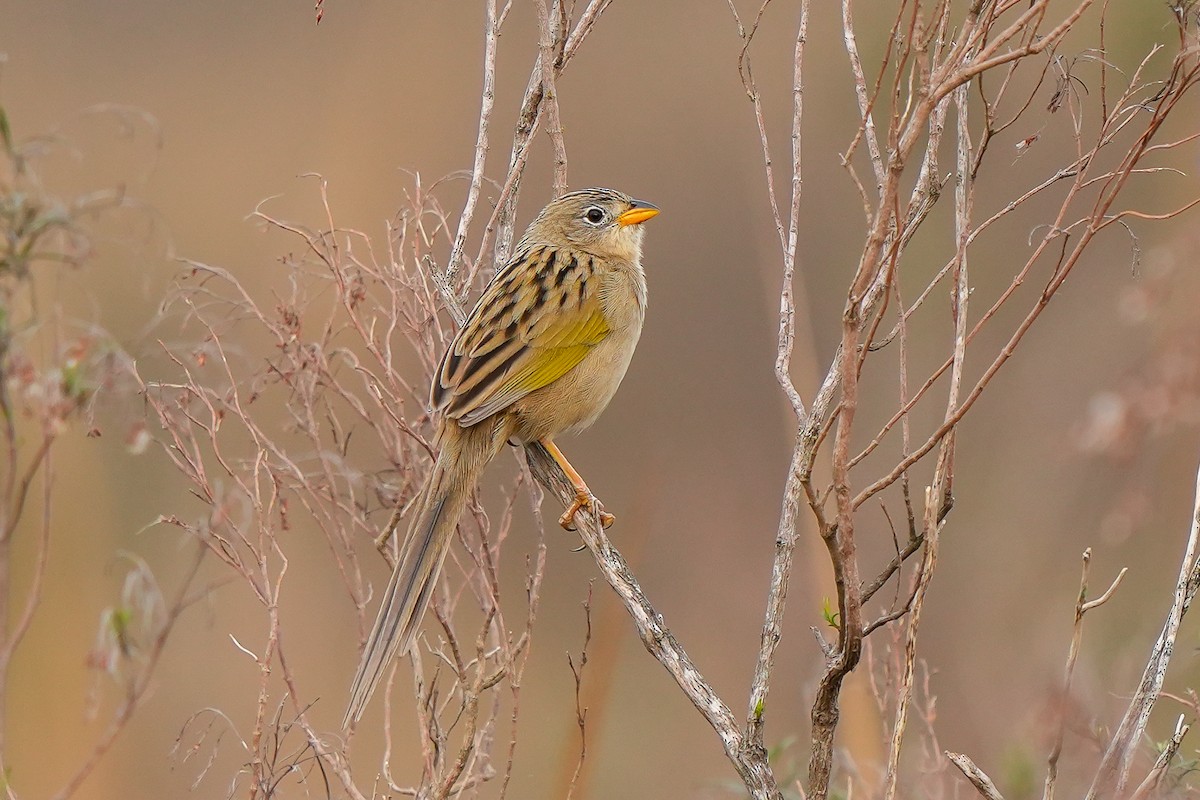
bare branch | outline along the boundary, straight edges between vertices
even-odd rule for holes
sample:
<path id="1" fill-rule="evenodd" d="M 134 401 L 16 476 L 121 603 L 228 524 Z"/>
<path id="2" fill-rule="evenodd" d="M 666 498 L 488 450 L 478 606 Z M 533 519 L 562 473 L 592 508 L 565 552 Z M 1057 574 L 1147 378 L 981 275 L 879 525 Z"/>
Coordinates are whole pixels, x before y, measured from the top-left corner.
<path id="1" fill-rule="evenodd" d="M 488 129 L 495 97 L 495 81 L 497 48 L 500 24 L 497 18 L 497 0 L 486 0 L 485 42 L 483 83 L 478 131 L 467 199 L 460 217 L 457 231 L 445 271 L 445 281 L 450 287 L 454 284 L 461 262 L 468 232 L 474 214 L 483 180 L 487 153 L 489 146 Z"/>
<path id="2" fill-rule="evenodd" d="M 783 247 L 783 281 L 781 290 L 775 374 L 777 380 L 791 404 L 799 426 L 806 417 L 804 404 L 791 378 L 790 366 L 795 334 L 794 274 L 798 241 L 798 227 L 802 188 L 801 131 L 803 116 L 803 85 L 804 48 L 807 38 L 809 1 L 802 0 L 793 59 L 792 174 L 790 213 L 787 238 L 783 240 L 783 228 L 779 218 L 761 106 L 747 60 L 744 78 L 755 105 L 768 179 L 768 189 Z M 776 539 L 776 552 L 759 650 L 751 685 L 745 730 L 745 745 L 765 757 L 766 749 L 763 737 L 764 716 L 775 651 L 782 637 L 782 619 L 794 552 L 797 544 L 799 501 L 803 487 L 800 479 L 801 449 L 797 438 L 788 475 Z M 744 38 L 743 57 L 749 45 L 753 28 Z M 759 12 L 759 20 L 766 7 L 765 2 Z"/>
<path id="3" fill-rule="evenodd" d="M 1087 796 L 1088 800 L 1114 792 L 1119 795 L 1125 789 L 1134 754 L 1140 743 L 1152 710 L 1161 692 L 1180 625 L 1200 584 L 1200 564 L 1197 559 L 1200 542 L 1200 471 L 1198 469 L 1191 525 L 1174 593 L 1174 597 L 1163 628 L 1152 649 L 1141 680 L 1122 720 L 1114 734 L 1098 768 Z"/>
<path id="4" fill-rule="evenodd" d="M 1168 766 L 1180 748 L 1183 739 L 1190 729 L 1181 715 L 1177 720 L 1175 730 L 1171 738 L 1167 741 L 1150 772 L 1130 797 L 1130 800 L 1146 800 L 1162 782 L 1163 777 L 1167 774 Z"/>
<path id="5" fill-rule="evenodd" d="M 1002 796 L 987 774 L 982 771 L 968 756 L 945 751 L 945 755 L 955 767 L 959 769 L 968 780 L 986 800 L 1004 800 Z"/>
<path id="6" fill-rule="evenodd" d="M 606 536 L 597 515 L 585 509 L 578 512 L 577 519 L 583 519 L 579 532 L 602 574 L 626 607 L 648 652 L 665 668 L 688 699 L 704 717 L 717 734 L 725 752 L 753 796 L 765 800 L 782 799 L 765 753 L 743 748 L 743 737 L 729 708 L 695 666 L 686 652 L 666 627 L 664 618 L 650 603 L 624 559 Z M 575 497 L 575 490 L 560 468 L 540 444 L 534 443 L 524 448 L 533 475 L 548 490 L 568 505 Z"/>

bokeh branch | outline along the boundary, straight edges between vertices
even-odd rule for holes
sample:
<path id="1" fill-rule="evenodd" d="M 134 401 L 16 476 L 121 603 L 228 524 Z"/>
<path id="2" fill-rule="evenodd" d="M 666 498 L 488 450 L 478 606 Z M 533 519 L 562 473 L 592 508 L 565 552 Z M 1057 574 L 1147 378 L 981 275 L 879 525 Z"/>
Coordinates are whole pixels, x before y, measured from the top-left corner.
<path id="1" fill-rule="evenodd" d="M 109 224 L 125 215 L 140 218 L 141 208 L 123 185 L 61 191 L 42 171 L 55 156 L 76 151 L 77 145 L 62 132 L 29 137 L 18 136 L 4 108 L 0 105 L 0 773 L 6 798 L 18 798 L 37 777 L 26 763 L 16 764 L 10 704 L 14 661 L 23 656 L 31 631 L 43 615 L 48 583 L 70 561 L 52 546 L 59 514 L 80 502 L 78 488 L 62 482 L 60 454 L 73 439 L 96 438 L 116 425 L 127 424 L 131 451 L 139 453 L 146 443 L 144 424 L 113 412 L 135 395 L 132 360 L 98 321 L 88 324 L 72 318 L 63 288 L 92 266 Z M 166 644 L 184 610 L 197 599 L 192 593 L 199 557 L 168 601 L 146 563 L 131 558 L 120 600 L 100 612 L 74 596 L 71 606 L 80 617 L 98 617 L 96 645 L 90 652 L 69 651 L 75 663 L 85 662 L 95 685 L 83 715 L 95 720 L 106 700 L 116 699 L 98 734 L 88 731 L 81 750 L 69 749 L 58 738 L 41 743 L 45 754 L 77 758 L 55 777 L 55 800 L 77 796 L 145 703 Z M 152 118 L 140 111 L 105 104 L 88 109 L 79 116 L 130 131 L 158 133 Z"/>

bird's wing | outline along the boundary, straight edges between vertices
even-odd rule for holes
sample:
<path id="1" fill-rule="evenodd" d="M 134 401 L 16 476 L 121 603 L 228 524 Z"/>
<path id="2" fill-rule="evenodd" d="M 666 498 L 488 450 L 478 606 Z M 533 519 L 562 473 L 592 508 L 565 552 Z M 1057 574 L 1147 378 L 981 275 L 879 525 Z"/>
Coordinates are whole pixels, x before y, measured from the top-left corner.
<path id="1" fill-rule="evenodd" d="M 598 281 L 594 280 L 591 256 L 554 248 L 536 248 L 521 254 L 492 280 L 445 354 L 433 381 L 431 404 L 468 427 L 504 409 L 531 392 L 552 383 L 577 365 L 610 331 L 600 303 Z"/>

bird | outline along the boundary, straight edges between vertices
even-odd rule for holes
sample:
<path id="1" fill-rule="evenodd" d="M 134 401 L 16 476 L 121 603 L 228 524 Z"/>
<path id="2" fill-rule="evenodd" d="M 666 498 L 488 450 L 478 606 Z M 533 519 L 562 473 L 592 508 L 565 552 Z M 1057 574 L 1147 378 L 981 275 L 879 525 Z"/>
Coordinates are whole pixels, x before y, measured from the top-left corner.
<path id="1" fill-rule="evenodd" d="M 428 605 L 459 518 L 483 470 L 508 443 L 541 443 L 571 481 L 577 496 L 558 521 L 572 531 L 573 517 L 583 507 L 596 512 L 605 528 L 614 518 L 596 507 L 594 495 L 554 442 L 556 436 L 589 427 L 607 406 L 624 377 L 641 334 L 647 303 L 647 286 L 642 263 L 643 223 L 660 213 L 657 206 L 612 189 L 592 188 L 566 193 L 548 203 L 524 232 L 510 260 L 494 275 L 444 353 L 431 381 L 430 408 L 440 416 L 434 440 L 437 457 L 414 504 L 410 524 L 355 676 L 343 728 L 360 719 L 391 658 L 409 651 Z"/>

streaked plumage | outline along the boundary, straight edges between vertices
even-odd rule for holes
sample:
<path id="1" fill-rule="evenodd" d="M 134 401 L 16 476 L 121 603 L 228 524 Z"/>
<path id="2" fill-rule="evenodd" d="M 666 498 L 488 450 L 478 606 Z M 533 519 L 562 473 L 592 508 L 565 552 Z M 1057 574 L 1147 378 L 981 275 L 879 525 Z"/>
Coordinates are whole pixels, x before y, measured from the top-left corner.
<path id="1" fill-rule="evenodd" d="M 482 470 L 509 440 L 541 441 L 576 485 L 578 499 L 559 521 L 568 528 L 575 512 L 590 503 L 591 493 L 551 440 L 557 435 L 590 426 L 608 404 L 625 373 L 639 337 L 646 308 L 646 286 L 641 264 L 642 222 L 659 213 L 655 207 L 609 189 L 587 189 L 563 195 L 546 206 L 519 240 L 514 257 L 493 277 L 441 360 L 431 387 L 431 406 L 442 414 L 436 439 L 439 454 L 412 514 L 410 527 L 358 668 L 344 725 L 358 719 L 391 658 L 408 650 L 418 630 L 458 520 Z"/>

